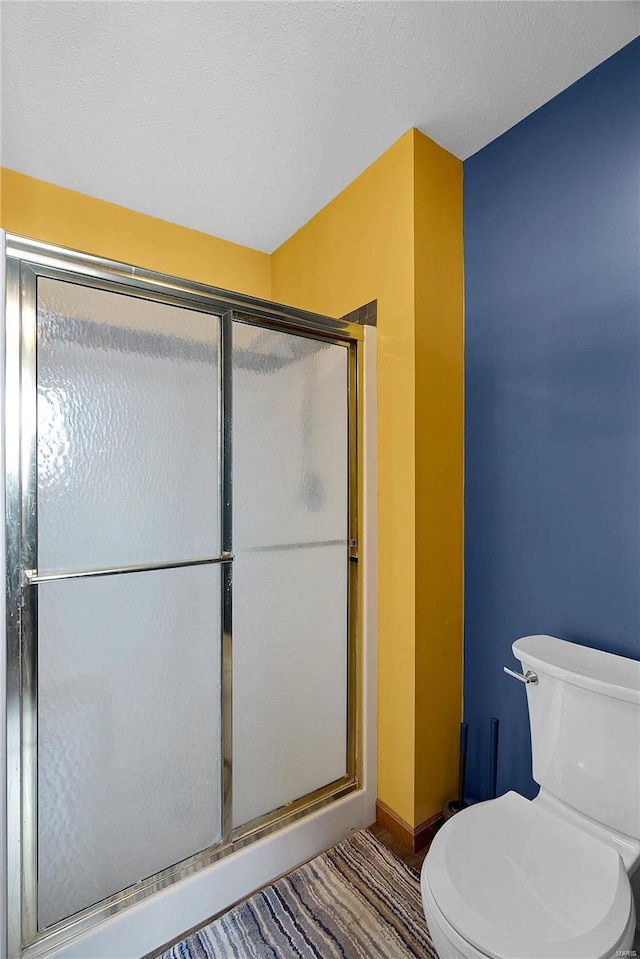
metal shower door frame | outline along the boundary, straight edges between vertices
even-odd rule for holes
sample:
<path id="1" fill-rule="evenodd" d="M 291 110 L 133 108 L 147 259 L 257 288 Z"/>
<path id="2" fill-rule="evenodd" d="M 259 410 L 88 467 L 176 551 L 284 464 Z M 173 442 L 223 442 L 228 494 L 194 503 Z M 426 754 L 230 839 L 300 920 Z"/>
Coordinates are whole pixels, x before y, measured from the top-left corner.
<path id="1" fill-rule="evenodd" d="M 9 959 L 35 959 L 112 915 L 202 869 L 226 855 L 361 787 L 359 606 L 360 582 L 358 561 L 359 433 L 358 408 L 363 331 L 361 325 L 285 308 L 279 305 L 7 234 L 5 419 L 7 576 L 7 902 Z M 220 842 L 41 931 L 37 932 L 37 586 L 53 579 L 126 574 L 133 571 L 203 564 L 199 561 L 112 568 L 39 576 L 37 561 L 37 411 L 36 354 L 37 278 L 42 276 L 211 314 L 221 321 L 218 446 L 221 518 L 220 553 L 203 561 L 221 565 L 221 654 L 222 834 Z M 347 756 L 346 776 L 234 830 L 232 818 L 232 612 L 233 574 L 231 442 L 232 410 L 232 325 L 234 320 L 336 343 L 348 347 L 349 521 Z"/>

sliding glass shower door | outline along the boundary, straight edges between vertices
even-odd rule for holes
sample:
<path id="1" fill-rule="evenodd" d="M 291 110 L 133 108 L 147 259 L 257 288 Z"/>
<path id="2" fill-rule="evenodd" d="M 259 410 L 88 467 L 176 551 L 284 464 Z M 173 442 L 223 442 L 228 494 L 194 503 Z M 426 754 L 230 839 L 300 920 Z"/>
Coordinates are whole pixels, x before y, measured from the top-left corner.
<path id="1" fill-rule="evenodd" d="M 357 789 L 357 531 L 356 380 L 359 328 L 256 305 L 250 313 L 208 288 L 15 239 L 17 252 L 8 258 L 7 369 L 7 421 L 8 684 L 7 689 L 9 958 L 33 959 L 116 912 L 307 812 Z"/>
<path id="2" fill-rule="evenodd" d="M 233 826 L 239 827 L 347 774 L 348 538 L 349 471 L 348 402 L 348 346 L 234 322 L 233 327 L 233 487 L 234 502 L 233 723 Z"/>
<path id="3" fill-rule="evenodd" d="M 37 584 L 38 686 L 37 822 L 38 926 L 44 928 L 214 844 L 221 838 L 220 668 L 220 507 L 219 488 L 220 318 L 58 280 L 39 278 L 37 308 Z"/>

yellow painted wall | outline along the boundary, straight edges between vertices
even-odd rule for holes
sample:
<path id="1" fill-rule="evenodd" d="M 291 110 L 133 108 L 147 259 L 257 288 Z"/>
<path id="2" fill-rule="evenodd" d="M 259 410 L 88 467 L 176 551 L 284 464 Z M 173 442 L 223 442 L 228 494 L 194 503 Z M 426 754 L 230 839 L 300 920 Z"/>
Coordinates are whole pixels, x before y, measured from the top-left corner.
<path id="1" fill-rule="evenodd" d="M 275 300 L 338 316 L 370 300 L 378 299 L 379 631 L 378 798 L 413 827 L 433 815 L 455 791 L 458 731 L 462 705 L 462 561 L 463 451 L 462 163 L 416 131 L 410 131 L 273 254 L 272 287 Z"/>
<path id="2" fill-rule="evenodd" d="M 413 228 L 413 131 L 407 133 L 350 185 L 277 250 L 272 256 L 272 287 L 275 300 L 338 317 L 371 300 L 378 299 L 378 416 L 379 554 L 379 797 L 406 821 L 412 822 L 414 811 L 414 658 L 415 636 L 414 598 L 415 446 Z"/>
<path id="3" fill-rule="evenodd" d="M 6 169 L 0 168 L 0 226 L 9 232 L 126 263 L 258 297 L 271 298 L 271 259 L 269 255 L 146 215 Z"/>
<path id="4" fill-rule="evenodd" d="M 444 800 L 456 796 L 459 729 L 462 711 L 464 386 L 463 295 L 463 179 L 461 162 L 417 131 L 414 140 L 415 261 L 416 509 L 416 598 L 416 679 L 415 804 L 414 823 L 422 823 L 441 808 Z"/>

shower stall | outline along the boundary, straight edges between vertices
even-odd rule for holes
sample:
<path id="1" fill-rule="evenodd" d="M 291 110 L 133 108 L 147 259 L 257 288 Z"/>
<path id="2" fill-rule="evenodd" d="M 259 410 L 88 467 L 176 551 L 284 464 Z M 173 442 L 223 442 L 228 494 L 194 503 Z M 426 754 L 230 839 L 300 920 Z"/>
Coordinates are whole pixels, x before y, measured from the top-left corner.
<path id="1" fill-rule="evenodd" d="M 8 957 L 39 957 L 202 872 L 212 875 L 224 858 L 363 790 L 363 653 L 361 564 L 363 328 L 16 237 L 7 237 L 5 366 L 6 598 L 6 896 Z"/>

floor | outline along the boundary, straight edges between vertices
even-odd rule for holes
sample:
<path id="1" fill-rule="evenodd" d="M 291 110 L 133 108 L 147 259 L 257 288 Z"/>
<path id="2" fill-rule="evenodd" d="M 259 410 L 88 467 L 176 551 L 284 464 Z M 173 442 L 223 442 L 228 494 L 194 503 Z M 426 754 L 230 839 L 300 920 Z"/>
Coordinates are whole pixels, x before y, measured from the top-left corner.
<path id="1" fill-rule="evenodd" d="M 431 842 L 435 834 L 435 830 L 428 839 L 427 846 L 418 852 L 414 853 L 401 843 L 383 826 L 378 821 L 370 827 L 370 831 L 401 860 L 414 869 L 419 872 L 426 856 Z M 147 955 L 142 959 L 159 959 L 163 952 L 183 939 L 214 920 L 217 915 L 210 917 L 204 922 L 180 935 L 178 938 Z M 640 930 L 638 928 L 629 959 L 634 956 L 640 957 Z"/>
<path id="2" fill-rule="evenodd" d="M 430 837 L 427 846 L 419 852 L 413 853 L 403 845 L 380 823 L 376 822 L 370 827 L 370 831 L 399 858 L 414 869 L 420 871 L 429 846 L 433 836 Z M 208 917 L 205 921 L 186 931 L 175 939 L 143 957 L 143 959 L 158 959 L 166 950 L 211 922 L 222 913 Z"/>
<path id="3" fill-rule="evenodd" d="M 435 832 L 429 836 L 427 844 L 423 849 L 416 853 L 412 852 L 398 840 L 383 826 L 378 821 L 370 827 L 370 831 L 401 860 L 419 872 L 422 866 Z"/>

